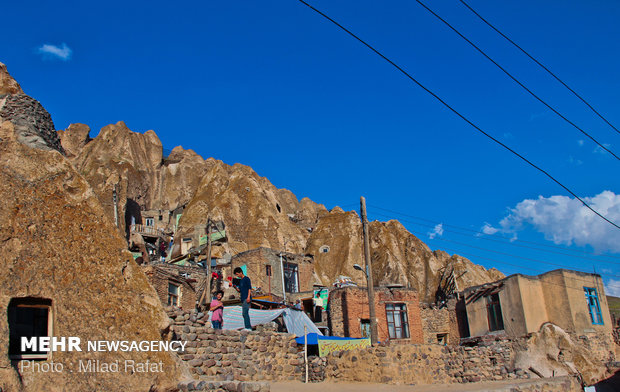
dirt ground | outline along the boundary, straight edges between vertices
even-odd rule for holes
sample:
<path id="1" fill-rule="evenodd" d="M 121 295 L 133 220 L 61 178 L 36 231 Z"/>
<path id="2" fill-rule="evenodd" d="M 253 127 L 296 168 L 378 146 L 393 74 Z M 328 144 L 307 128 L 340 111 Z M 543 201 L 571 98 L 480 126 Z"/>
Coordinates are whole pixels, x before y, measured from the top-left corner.
<path id="1" fill-rule="evenodd" d="M 305 384 L 300 382 L 277 382 L 271 384 L 271 392 L 332 392 L 330 391 L 339 392 L 435 392 L 448 391 L 452 392 L 483 391 L 509 391 L 511 387 L 519 386 L 523 386 L 536 383 L 536 380 L 510 380 L 506 381 L 485 382 L 466 384 L 445 384 L 413 386 L 409 385 L 400 385 L 365 383 L 332 383 L 326 382 Z"/>

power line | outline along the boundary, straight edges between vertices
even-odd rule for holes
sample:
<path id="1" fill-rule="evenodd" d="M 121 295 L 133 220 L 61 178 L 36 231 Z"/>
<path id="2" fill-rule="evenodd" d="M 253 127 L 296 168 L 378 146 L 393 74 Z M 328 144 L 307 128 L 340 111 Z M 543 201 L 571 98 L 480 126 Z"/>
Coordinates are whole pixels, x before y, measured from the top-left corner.
<path id="1" fill-rule="evenodd" d="M 539 269 L 535 268 L 518 265 L 505 262 L 490 258 L 475 255 L 466 253 L 461 253 L 467 256 L 486 260 L 515 267 L 528 269 L 530 270 L 544 273 L 549 272 L 543 269 Z M 557 283 L 550 282 L 540 281 L 541 283 L 546 284 L 553 285 L 566 288 L 581 290 L 584 288 L 582 287 L 575 287 Z M 577 280 L 588 283 L 592 283 L 591 281 L 582 279 L 574 278 Z M 444 248 L 451 251 L 460 253 L 462 252 L 449 248 Z M 582 270 L 577 272 L 583 272 Z"/>
<path id="2" fill-rule="evenodd" d="M 604 117 L 590 104 L 580 95 L 557 76 L 553 72 L 520 46 L 507 36 L 498 29 L 488 21 L 477 12 L 469 5 L 463 0 L 458 0 L 466 7 L 480 19 L 509 42 L 517 48 L 538 65 L 542 68 L 578 98 L 600 118 L 618 133 L 620 134 L 620 131 Z"/>
<path id="3" fill-rule="evenodd" d="M 515 155 L 525 162 L 545 175 L 554 182 L 560 186 L 582 203 L 586 207 L 598 216 L 620 230 L 620 226 L 610 220 L 595 210 L 588 204 L 567 187 L 561 183 L 547 172 L 530 161 L 500 141 L 484 131 L 478 126 L 471 121 L 422 84 L 403 69 L 372 46 L 360 38 L 340 24 L 328 16 L 312 6 L 303 0 L 297 0 L 319 14 L 334 24 L 357 40 L 393 66 L 421 88 L 432 96 L 447 108 L 478 131 L 490 139 Z"/>
<path id="4" fill-rule="evenodd" d="M 447 250 L 452 252 L 456 252 L 453 254 L 459 256 L 463 255 L 471 258 L 480 259 L 494 262 L 507 265 L 514 267 L 526 269 L 534 271 L 542 272 L 546 271 L 544 269 L 536 268 L 520 265 L 510 263 L 490 258 L 477 255 L 467 252 L 462 252 L 461 250 L 457 250 L 453 248 L 443 247 L 439 250 Z"/>
<path id="5" fill-rule="evenodd" d="M 482 238 L 486 238 L 486 236 L 491 236 L 502 239 L 504 238 L 493 234 L 489 234 L 476 230 L 448 224 L 434 220 L 425 219 L 401 212 L 372 205 L 368 206 L 372 208 L 385 211 L 434 224 L 441 224 L 447 227 L 451 227 L 457 229 L 474 233 L 472 236 Z M 516 244 L 512 244 L 512 242 L 517 242 L 558 249 L 577 253 L 581 253 L 585 255 L 593 255 L 584 251 L 573 250 L 558 246 L 517 239 L 511 241 L 510 245 L 517 246 Z M 598 257 L 604 257 L 616 259 L 620 259 L 619 257 L 607 255 L 602 255 Z M 404 219 L 400 218 L 400 220 L 420 225 L 422 224 Z M 452 232 L 463 235 L 468 235 L 466 234 L 452 231 Z M 390 218 L 387 214 L 382 216 Z M 538 250 L 552 252 L 542 249 L 538 249 Z M 596 259 L 596 261 L 604 261 L 602 260 Z M 428 225 L 424 225 L 430 227 L 435 227 Z M 583 257 L 581 256 L 572 256 L 575 257 Z M 537 249 L 536 247 L 531 249 Z"/>
<path id="6" fill-rule="evenodd" d="M 415 1 L 441 21 L 474 48 L 503 72 L 521 87 L 536 99 L 561 118 L 594 142 L 600 147 L 612 155 L 618 160 L 620 160 L 620 158 L 614 153 L 581 128 L 567 118 L 528 88 L 498 63 L 494 60 L 481 49 L 444 19 L 419 0 Z"/>
<path id="7" fill-rule="evenodd" d="M 510 242 L 503 241 L 496 239 L 492 238 L 488 238 L 488 235 L 483 236 L 472 234 L 463 233 L 449 229 L 445 229 L 442 227 L 444 231 L 458 235 L 471 237 L 484 240 L 522 248 L 530 249 L 538 251 L 556 254 L 580 259 L 584 259 L 593 261 L 597 262 L 610 263 L 620 265 L 620 262 L 615 262 L 603 260 L 585 256 L 566 253 L 554 251 L 552 250 L 542 249 L 525 245 L 517 244 Z M 404 219 L 399 220 L 421 226 L 432 228 L 436 226 L 436 225 L 420 223 Z M 384 214 L 378 213 L 374 213 L 374 214 L 385 217 L 390 218 L 390 216 Z M 565 250 L 571 251 L 569 248 Z"/>
<path id="8" fill-rule="evenodd" d="M 455 244 L 472 248 L 502 255 L 521 259 L 549 265 L 562 268 L 573 268 L 572 266 L 568 266 L 563 264 L 554 263 L 538 259 L 519 256 L 508 253 L 498 251 L 472 245 L 456 241 L 446 239 L 438 237 L 431 240 L 446 242 L 454 243 Z M 606 274 L 607 276 L 611 276 L 616 278 L 620 278 L 619 275 L 610 274 Z"/>

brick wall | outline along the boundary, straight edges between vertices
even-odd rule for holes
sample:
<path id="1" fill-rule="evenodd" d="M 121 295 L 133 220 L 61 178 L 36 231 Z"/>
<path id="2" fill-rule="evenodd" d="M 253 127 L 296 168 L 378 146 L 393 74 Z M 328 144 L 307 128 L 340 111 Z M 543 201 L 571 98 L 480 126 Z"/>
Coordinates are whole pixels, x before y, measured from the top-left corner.
<path id="1" fill-rule="evenodd" d="M 365 288 L 353 287 L 347 287 L 331 290 L 329 300 L 329 324 L 332 335 L 358 338 L 362 337 L 361 326 L 361 319 L 369 319 L 368 295 Z M 415 343 L 423 343 L 422 323 L 417 293 L 408 289 L 392 289 L 377 287 L 375 291 L 375 310 L 377 319 L 378 339 L 383 342 L 389 340 L 389 336 L 386 309 L 386 303 L 402 303 L 406 305 L 408 319 L 409 339 L 393 339 L 392 342 Z"/>
<path id="2" fill-rule="evenodd" d="M 194 309 L 196 304 L 197 298 L 196 287 L 195 283 L 191 284 L 181 277 L 168 272 L 165 270 L 157 267 L 147 266 L 143 270 L 152 286 L 155 290 L 163 306 L 168 306 L 168 297 L 169 283 L 171 283 L 179 286 L 178 306 L 183 309 L 188 310 Z"/>
<path id="3" fill-rule="evenodd" d="M 252 282 L 252 286 L 261 288 L 262 293 L 266 294 L 271 293 L 281 297 L 283 292 L 282 285 L 282 276 L 280 260 L 280 252 L 273 249 L 262 247 L 237 254 L 232 259 L 232 263 L 233 269 L 241 266 L 245 264 L 247 267 L 247 273 Z M 311 258 L 301 255 L 286 252 L 282 252 L 283 256 L 283 262 L 293 263 L 298 266 L 298 283 L 300 292 L 312 290 L 314 268 L 313 263 Z M 271 280 L 266 273 L 266 265 L 271 265 Z"/>

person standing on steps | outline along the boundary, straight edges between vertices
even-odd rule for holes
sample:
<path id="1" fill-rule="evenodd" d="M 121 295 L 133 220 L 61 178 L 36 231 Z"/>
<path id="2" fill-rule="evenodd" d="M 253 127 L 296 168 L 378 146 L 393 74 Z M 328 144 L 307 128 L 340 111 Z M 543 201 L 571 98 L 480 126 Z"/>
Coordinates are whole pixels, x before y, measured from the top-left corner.
<path id="1" fill-rule="evenodd" d="M 314 321 L 317 322 L 322 322 L 322 313 L 324 305 L 321 296 L 321 292 L 319 291 L 314 299 Z"/>
<path id="2" fill-rule="evenodd" d="M 239 267 L 234 268 L 234 274 L 240 281 L 238 285 L 239 286 L 235 286 L 236 290 L 240 293 L 240 297 L 242 304 L 242 313 L 244 321 L 245 330 L 251 331 L 252 329 L 249 313 L 250 306 L 251 300 L 251 282 L 250 278 L 244 275 L 243 270 Z"/>
<path id="3" fill-rule="evenodd" d="M 212 328 L 217 329 L 222 329 L 223 323 L 223 303 L 221 302 L 224 292 L 220 290 L 216 292 L 215 297 L 212 301 L 210 305 L 210 311 L 212 311 L 212 315 L 211 318 Z"/>

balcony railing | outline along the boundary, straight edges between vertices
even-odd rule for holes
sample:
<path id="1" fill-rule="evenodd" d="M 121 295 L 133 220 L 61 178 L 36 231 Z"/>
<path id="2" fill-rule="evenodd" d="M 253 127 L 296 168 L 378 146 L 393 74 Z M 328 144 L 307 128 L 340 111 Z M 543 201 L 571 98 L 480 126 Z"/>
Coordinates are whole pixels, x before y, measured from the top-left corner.
<path id="1" fill-rule="evenodd" d="M 166 235 L 163 229 L 159 229 L 153 226 L 148 226 L 140 224 L 135 224 L 131 225 L 130 229 L 132 233 L 138 233 L 143 235 L 158 236 L 162 236 L 162 237 L 166 236 Z"/>

